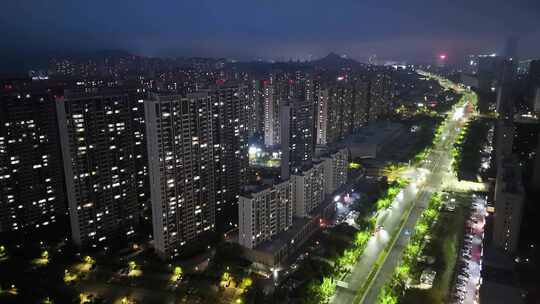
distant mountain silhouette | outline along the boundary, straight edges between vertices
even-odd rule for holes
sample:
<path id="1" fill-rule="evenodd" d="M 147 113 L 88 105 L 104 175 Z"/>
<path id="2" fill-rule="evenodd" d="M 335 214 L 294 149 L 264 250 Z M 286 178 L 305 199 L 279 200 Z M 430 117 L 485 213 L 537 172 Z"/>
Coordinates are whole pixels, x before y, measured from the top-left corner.
<path id="1" fill-rule="evenodd" d="M 88 54 L 88 56 L 97 57 L 112 57 L 116 58 L 123 57 L 129 57 L 134 56 L 133 54 L 125 50 L 121 49 L 102 49 L 104 50 L 99 50 L 95 52 Z"/>
<path id="2" fill-rule="evenodd" d="M 354 60 L 349 58 L 345 58 L 331 51 L 327 56 L 317 60 L 311 62 L 311 64 L 317 67 L 327 69 L 339 69 L 347 67 L 358 67 L 363 66 L 363 64 Z"/>

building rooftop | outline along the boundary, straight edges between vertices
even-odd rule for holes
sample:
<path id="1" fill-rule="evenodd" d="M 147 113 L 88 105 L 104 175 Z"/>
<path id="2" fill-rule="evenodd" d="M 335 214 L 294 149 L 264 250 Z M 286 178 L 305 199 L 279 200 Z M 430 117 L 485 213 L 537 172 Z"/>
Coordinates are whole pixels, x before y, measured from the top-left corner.
<path id="1" fill-rule="evenodd" d="M 292 226 L 287 230 L 280 233 L 276 235 L 270 240 L 262 243 L 254 249 L 263 252 L 273 253 L 287 245 L 304 227 L 312 221 L 312 218 L 308 217 L 303 218 L 299 217 L 294 217 Z M 321 215 L 323 212 L 329 205 L 334 203 L 333 198 L 329 197 L 318 206 L 311 212 L 312 217 L 313 216 Z"/>
<path id="2" fill-rule="evenodd" d="M 251 183 L 247 185 L 241 186 L 240 193 L 240 195 L 244 197 L 251 198 L 254 194 L 284 183 L 289 181 L 281 181 L 280 181 L 277 177 L 273 178 L 262 179 L 258 182 Z"/>
<path id="3" fill-rule="evenodd" d="M 363 143 L 379 145 L 382 144 L 390 138 L 391 138 L 403 129 L 403 125 L 398 123 L 380 121 L 360 129 L 359 131 L 349 136 L 340 143 L 345 145 L 350 144 L 358 144 Z"/>
<path id="4" fill-rule="evenodd" d="M 304 228 L 311 220 L 310 218 L 297 218 L 293 218 L 293 223 L 291 227 L 287 230 L 280 233 L 276 235 L 270 240 L 262 243 L 254 249 L 263 252 L 273 253 L 288 245 L 288 242 Z"/>

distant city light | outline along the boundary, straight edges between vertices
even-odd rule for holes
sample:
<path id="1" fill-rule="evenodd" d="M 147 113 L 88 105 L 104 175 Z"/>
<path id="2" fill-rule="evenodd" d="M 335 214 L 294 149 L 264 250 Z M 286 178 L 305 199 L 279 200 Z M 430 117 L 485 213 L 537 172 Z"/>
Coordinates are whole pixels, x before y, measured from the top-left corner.
<path id="1" fill-rule="evenodd" d="M 250 154 L 257 154 L 255 153 L 260 152 L 260 148 L 259 148 L 255 146 L 250 146 L 248 152 Z"/>
<path id="2" fill-rule="evenodd" d="M 444 60 L 448 57 L 447 56 L 446 54 L 442 54 L 438 57 L 442 60 Z"/>

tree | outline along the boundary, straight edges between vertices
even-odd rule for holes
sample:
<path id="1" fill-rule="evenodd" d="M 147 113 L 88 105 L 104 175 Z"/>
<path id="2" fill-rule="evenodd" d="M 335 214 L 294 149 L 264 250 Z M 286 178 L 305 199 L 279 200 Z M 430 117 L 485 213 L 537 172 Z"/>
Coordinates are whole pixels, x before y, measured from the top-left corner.
<path id="1" fill-rule="evenodd" d="M 356 235 L 354 243 L 357 248 L 361 248 L 368 242 L 369 238 L 369 233 L 366 231 L 361 231 L 356 234 Z"/>
<path id="2" fill-rule="evenodd" d="M 137 266 L 135 262 L 136 261 L 130 261 L 128 264 L 129 270 L 131 271 L 135 270 L 136 266 Z"/>
<path id="3" fill-rule="evenodd" d="M 339 258 L 338 263 L 341 267 L 341 265 L 346 266 L 354 264 L 354 263 L 356 260 L 354 252 L 352 249 L 347 249 L 343 254 L 343 256 Z"/>
<path id="4" fill-rule="evenodd" d="M 95 260 L 91 257 L 87 255 L 88 256 L 84 256 L 83 261 L 88 264 L 94 264 L 95 262 Z"/>
<path id="5" fill-rule="evenodd" d="M 394 293 L 391 287 L 387 285 L 386 284 L 381 290 L 377 299 L 377 303 L 380 304 L 397 304 L 398 302 L 397 296 Z"/>
<path id="6" fill-rule="evenodd" d="M 48 297 L 46 297 L 42 302 L 42 304 L 53 304 L 54 302 Z"/>
<path id="7" fill-rule="evenodd" d="M 426 209 L 423 213 L 424 219 L 425 217 L 426 221 L 431 222 L 437 217 L 437 211 L 433 209 Z"/>
<path id="8" fill-rule="evenodd" d="M 176 266 L 173 271 L 173 274 L 176 276 L 181 276 L 183 273 L 183 271 L 181 267 L 180 266 Z"/>
<path id="9" fill-rule="evenodd" d="M 396 274 L 399 280 L 404 281 L 406 281 L 409 276 L 410 270 L 410 266 L 406 265 L 407 264 L 403 264 L 396 268 Z"/>
<path id="10" fill-rule="evenodd" d="M 247 277 L 243 278 L 240 284 L 240 288 L 242 289 L 246 289 L 250 287 L 253 283 L 252 279 L 250 277 Z"/>
<path id="11" fill-rule="evenodd" d="M 229 272 L 224 272 L 221 279 L 224 282 L 228 282 L 231 278 L 231 276 Z"/>
<path id="12" fill-rule="evenodd" d="M 319 292 L 323 302 L 327 302 L 330 297 L 335 293 L 336 288 L 336 284 L 333 279 L 328 277 L 324 277 L 322 282 L 319 288 Z"/>
<path id="13" fill-rule="evenodd" d="M 427 231 L 429 227 L 426 223 L 422 222 L 421 222 L 419 223 L 418 223 L 415 230 L 416 230 L 416 234 L 421 238 L 424 236 Z"/>

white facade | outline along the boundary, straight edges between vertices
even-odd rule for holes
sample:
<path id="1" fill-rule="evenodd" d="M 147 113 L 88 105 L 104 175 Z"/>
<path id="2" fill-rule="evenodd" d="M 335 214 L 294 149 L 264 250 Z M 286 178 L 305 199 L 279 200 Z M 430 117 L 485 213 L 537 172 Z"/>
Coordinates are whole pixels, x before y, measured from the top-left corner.
<path id="1" fill-rule="evenodd" d="M 262 92 L 264 107 L 264 143 L 266 147 L 273 147 L 280 144 L 281 140 L 281 136 L 280 117 L 280 112 L 279 95 L 276 89 L 276 85 L 272 84 L 265 84 L 263 87 L 263 92 Z"/>
<path id="2" fill-rule="evenodd" d="M 288 180 L 259 191 L 245 195 L 239 197 L 239 245 L 252 249 L 276 235 L 289 229 L 293 224 L 293 217 L 310 217 L 315 209 L 325 200 L 328 195 L 347 183 L 348 153 L 346 149 L 342 149 L 317 163 L 308 170 L 295 174 Z"/>
<path id="3" fill-rule="evenodd" d="M 291 228 L 294 209 L 293 204 L 293 183 L 289 180 L 252 194 L 248 196 L 240 196 L 239 201 L 239 243 L 243 246 L 252 249 L 258 245 L 270 239 L 275 235 L 290 228 Z"/>
<path id="4" fill-rule="evenodd" d="M 327 145 L 327 127 L 328 105 L 328 101 L 329 97 L 328 94 L 328 90 L 321 90 L 319 96 L 317 96 L 318 100 L 317 99 L 316 132 L 317 132 L 316 137 L 316 141 L 317 145 Z"/>
<path id="5" fill-rule="evenodd" d="M 331 159 L 327 159 L 322 162 L 314 164 L 310 169 L 300 173 L 292 175 L 292 180 L 294 180 L 294 194 L 295 216 L 300 217 L 308 217 L 310 213 L 324 201 L 325 197 L 325 163 L 330 163 Z"/>
<path id="6" fill-rule="evenodd" d="M 331 155 L 328 157 L 322 159 L 325 160 L 330 160 L 324 162 L 325 172 L 325 191 L 327 195 L 332 193 L 347 183 L 347 173 L 349 161 L 348 160 L 348 153 L 347 149 L 342 149 Z"/>

